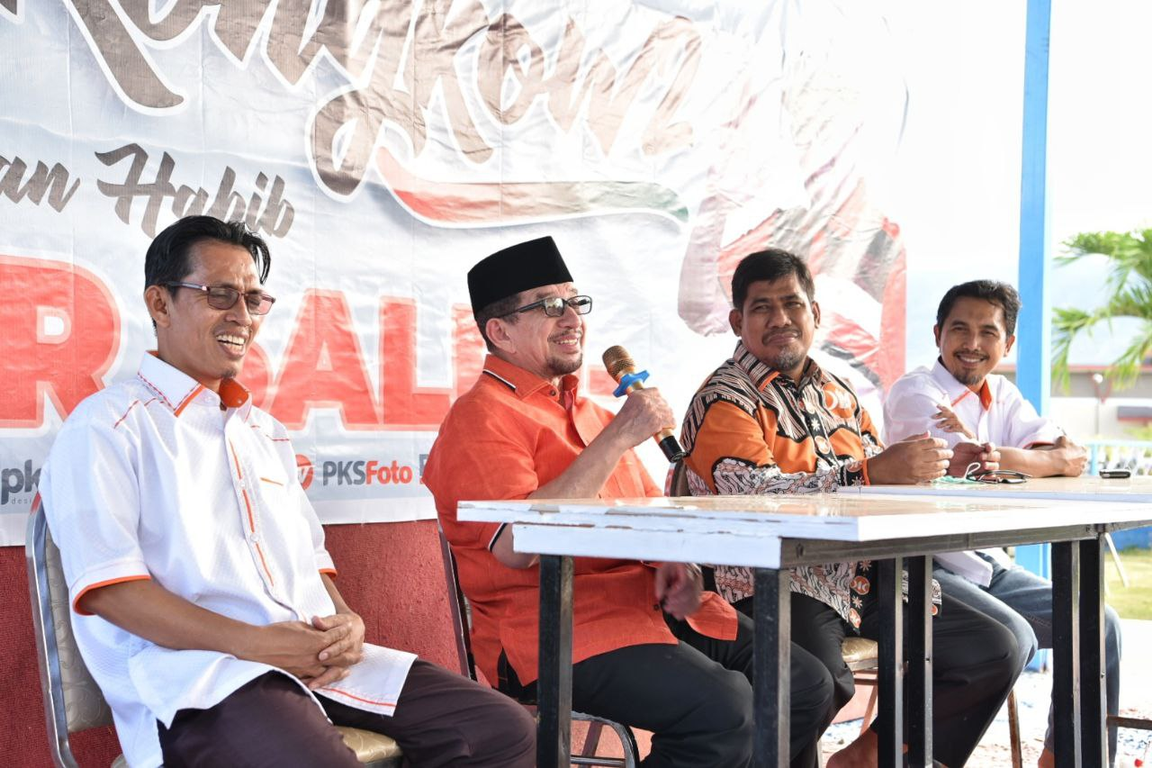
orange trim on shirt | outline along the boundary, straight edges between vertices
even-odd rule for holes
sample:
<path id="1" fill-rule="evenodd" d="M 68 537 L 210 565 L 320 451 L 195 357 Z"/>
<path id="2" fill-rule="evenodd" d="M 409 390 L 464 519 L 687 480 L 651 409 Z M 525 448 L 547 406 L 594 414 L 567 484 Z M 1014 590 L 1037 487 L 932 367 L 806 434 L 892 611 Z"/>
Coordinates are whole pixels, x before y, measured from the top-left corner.
<path id="1" fill-rule="evenodd" d="M 222 380 L 218 393 L 222 401 L 227 407 L 236 408 L 242 406 L 249 398 L 249 392 L 243 385 L 231 378 Z"/>
<path id="2" fill-rule="evenodd" d="M 328 575 L 334 578 L 338 575 L 337 569 L 332 568 L 319 569 L 319 573 L 322 574 Z"/>
<path id="3" fill-rule="evenodd" d="M 243 476 L 238 460 L 237 455 L 231 440 L 229 440 L 229 447 L 234 463 L 237 472 L 238 478 L 242 480 Z"/>
<path id="4" fill-rule="evenodd" d="M 377 701 L 361 697 L 340 689 L 329 687 L 325 687 L 319 690 L 335 693 L 365 703 L 377 706 L 395 707 L 396 703 Z"/>
<path id="5" fill-rule="evenodd" d="M 987 381 L 986 379 L 982 384 L 979 394 L 981 404 L 985 410 L 989 409 L 993 402 L 993 401 Z"/>
<path id="6" fill-rule="evenodd" d="M 116 429 L 124 421 L 135 406 L 141 404 L 141 400 L 134 400 L 129 406 L 120 419 L 116 421 L 113 428 Z M 154 397 L 143 403 L 144 407 L 158 399 Z"/>
<path id="7" fill-rule="evenodd" d="M 987 411 L 994 402 L 986 379 L 977 393 L 970 389 L 966 389 L 960 396 L 951 401 L 951 405 L 954 406 L 969 396 L 973 394 L 978 394 L 982 407 Z"/>
<path id="8" fill-rule="evenodd" d="M 198 385 L 187 395 L 175 409 L 174 414 L 175 416 L 179 417 L 188 404 L 204 389 L 204 385 Z"/>
<path id="9" fill-rule="evenodd" d="M 247 495 L 246 490 L 242 490 L 242 496 L 245 503 L 251 533 L 255 531 L 254 526 L 254 518 L 251 505 Z"/>
<path id="10" fill-rule="evenodd" d="M 132 575 L 134 576 L 121 577 L 103 581 L 87 586 L 73 601 L 72 608 L 78 615 L 87 616 L 96 615 L 88 611 L 82 610 L 79 606 L 81 600 L 90 592 L 100 588 L 116 584 L 142 580 L 150 580 L 153 578 L 149 575 Z"/>
<path id="11" fill-rule="evenodd" d="M 255 546 L 265 572 L 268 577 L 270 583 L 273 587 L 275 585 L 275 581 L 268 568 L 262 549 L 257 542 Z"/>

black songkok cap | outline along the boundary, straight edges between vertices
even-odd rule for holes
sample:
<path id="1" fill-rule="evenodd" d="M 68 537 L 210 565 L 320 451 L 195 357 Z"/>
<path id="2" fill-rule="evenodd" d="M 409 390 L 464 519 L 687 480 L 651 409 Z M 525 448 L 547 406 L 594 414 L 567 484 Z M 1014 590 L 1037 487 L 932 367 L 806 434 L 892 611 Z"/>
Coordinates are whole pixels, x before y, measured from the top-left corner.
<path id="1" fill-rule="evenodd" d="M 496 252 L 476 264 L 468 273 L 468 287 L 474 316 L 492 303 L 524 291 L 547 285 L 569 282 L 573 280 L 551 235 L 517 244 Z"/>

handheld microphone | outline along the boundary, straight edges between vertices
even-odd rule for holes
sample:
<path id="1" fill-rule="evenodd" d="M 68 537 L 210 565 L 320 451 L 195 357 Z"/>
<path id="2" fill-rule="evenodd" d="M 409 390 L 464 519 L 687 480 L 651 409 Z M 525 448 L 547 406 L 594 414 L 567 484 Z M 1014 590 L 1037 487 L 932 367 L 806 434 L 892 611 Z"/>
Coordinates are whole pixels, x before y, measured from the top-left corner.
<path id="1" fill-rule="evenodd" d="M 643 383 L 648 377 L 648 371 L 637 371 L 636 365 L 626 350 L 621 346 L 612 346 L 604 352 L 602 358 L 608 373 L 619 385 L 613 394 L 618 398 L 633 391 L 644 389 Z M 664 429 L 653 435 L 669 462 L 678 461 L 686 456 L 673 433 L 670 429 Z"/>

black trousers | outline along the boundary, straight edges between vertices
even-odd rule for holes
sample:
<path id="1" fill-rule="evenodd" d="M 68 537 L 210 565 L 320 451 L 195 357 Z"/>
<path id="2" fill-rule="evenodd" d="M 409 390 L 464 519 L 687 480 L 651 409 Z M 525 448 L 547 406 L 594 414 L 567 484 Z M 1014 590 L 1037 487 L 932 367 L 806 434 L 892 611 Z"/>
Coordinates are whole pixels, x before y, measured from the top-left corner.
<path id="1" fill-rule="evenodd" d="M 248 768 L 258 766 L 337 767 L 357 768 L 360 764 L 325 715 L 335 724 L 383 733 L 395 739 L 404 752 L 406 765 L 418 768 L 445 766 L 472 766 L 476 768 L 529 768 L 535 764 L 535 722 L 521 705 L 494 690 L 462 676 L 418 659 L 413 664 L 392 717 L 359 710 L 320 696 L 323 713 L 293 680 L 280 673 L 267 673 L 248 683 L 208 710 L 179 710 L 170 729 L 158 724 L 164 764 L 167 768 L 232 766 Z"/>
<path id="2" fill-rule="evenodd" d="M 753 724 L 752 691 L 752 622 L 741 615 L 737 636 L 733 641 L 716 640 L 697 633 L 686 623 L 664 616 L 679 644 L 649 644 L 625 647 L 579 662 L 573 666 L 573 709 L 651 731 L 653 735 L 651 752 L 642 764 L 647 768 L 740 768 L 751 764 Z M 833 682 L 827 669 L 815 656 L 793 644 L 791 667 L 791 751 L 793 768 L 816 768 L 818 739 L 834 715 Z M 499 689 L 527 703 L 535 699 L 536 683 L 523 686 L 502 655 L 499 665 Z"/>
<path id="3" fill-rule="evenodd" d="M 1014 635 L 1002 624 L 953 597 L 944 594 L 939 614 L 933 618 L 933 758 L 953 768 L 964 765 L 1006 699 L 1023 663 Z M 820 659 L 834 680 L 834 706 L 837 711 L 851 699 L 855 691 L 852 674 L 843 661 L 842 644 L 851 627 L 831 608 L 818 600 L 796 593 L 791 594 L 792 641 Z M 877 590 L 862 598 L 860 635 L 879 640 L 880 626 Z M 734 604 L 742 612 L 751 616 L 753 599 L 749 598 Z M 907 633 L 908 615 L 904 611 L 905 637 Z"/>

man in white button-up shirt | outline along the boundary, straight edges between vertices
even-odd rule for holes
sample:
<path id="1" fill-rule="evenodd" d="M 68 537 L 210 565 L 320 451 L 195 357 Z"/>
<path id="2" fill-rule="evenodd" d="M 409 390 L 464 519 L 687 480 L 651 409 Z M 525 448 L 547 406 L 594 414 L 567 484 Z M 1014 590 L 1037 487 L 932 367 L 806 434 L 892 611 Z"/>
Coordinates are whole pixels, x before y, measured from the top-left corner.
<path id="1" fill-rule="evenodd" d="M 1003 283 L 979 280 L 952 287 L 940 302 L 934 334 L 940 355 L 933 368 L 917 368 L 894 383 L 885 402 L 885 440 L 894 441 L 924 433 L 946 440 L 955 452 L 949 474 L 963 476 L 970 463 L 992 464 L 1034 476 L 1079 476 L 1085 469 L 1086 450 L 1070 441 L 1053 421 L 1039 415 L 1010 380 L 991 373 L 1012 347 L 1020 299 L 1014 288 Z M 1010 563 L 1003 549 L 938 555 L 935 576 L 946 594 L 952 594 L 1006 624 L 1016 635 L 1021 648 L 1052 648 L 1052 583 Z M 1118 712 L 1120 643 L 1118 615 L 1106 607 L 1106 678 L 1108 714 Z M 1039 765 L 1053 765 L 1053 736 L 1050 724 Z M 1116 730 L 1109 728 L 1110 755 L 1115 756 Z"/>
<path id="2" fill-rule="evenodd" d="M 145 302 L 156 328 L 157 352 L 146 355 L 136 377 L 110 386 L 82 402 L 67 419 L 50 453 L 40 485 L 51 531 L 60 547 L 78 646 L 111 706 L 124 754 L 132 766 L 281 764 L 307 766 L 358 765 L 329 721 L 392 735 L 415 766 L 530 766 L 534 756 L 534 727 L 525 710 L 507 697 L 407 653 L 364 643 L 364 623 L 343 601 L 333 581 L 336 571 L 323 543 L 323 532 L 296 476 L 295 456 L 283 425 L 256 407 L 236 378 L 273 298 L 262 290 L 271 262 L 266 244 L 242 225 L 200 216 L 180 220 L 158 236 L 147 253 Z"/>

